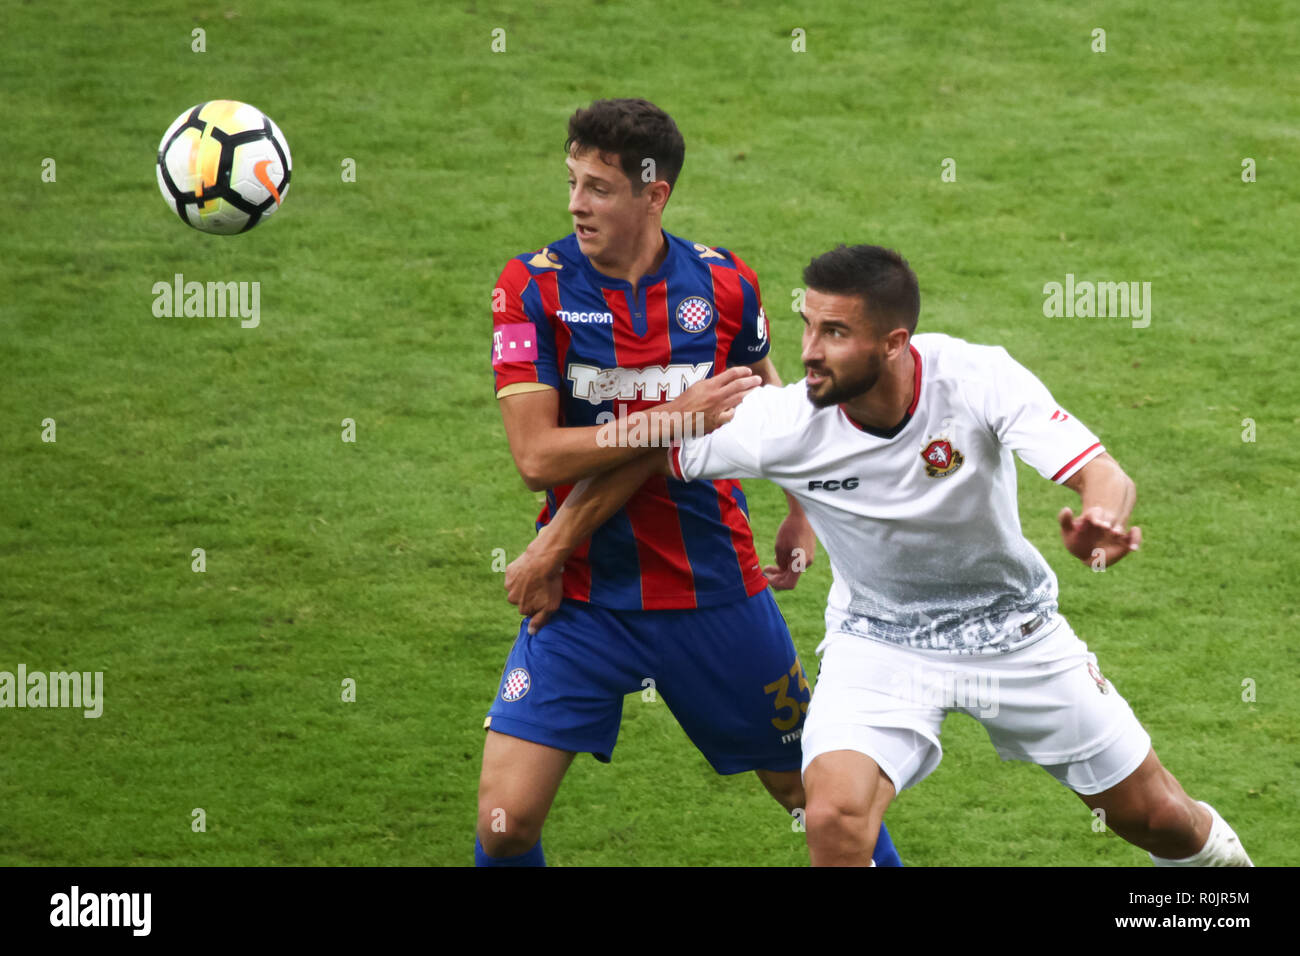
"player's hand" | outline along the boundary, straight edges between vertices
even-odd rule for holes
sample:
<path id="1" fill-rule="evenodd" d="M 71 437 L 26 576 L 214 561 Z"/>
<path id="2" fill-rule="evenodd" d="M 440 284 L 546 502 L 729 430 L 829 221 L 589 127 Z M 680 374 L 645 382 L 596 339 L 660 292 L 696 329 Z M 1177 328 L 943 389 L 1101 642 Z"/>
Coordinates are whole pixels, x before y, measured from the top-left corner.
<path id="1" fill-rule="evenodd" d="M 684 425 L 689 420 L 692 435 L 705 434 L 730 421 L 734 414 L 735 408 L 752 389 L 762 384 L 762 379 L 747 368 L 736 366 L 694 384 L 666 406 L 669 411 L 682 413 Z M 697 414 L 702 417 L 689 419 L 685 416 Z"/>
<path id="2" fill-rule="evenodd" d="M 1141 529 L 1135 526 L 1125 529 L 1116 516 L 1099 507 L 1093 507 L 1085 510 L 1076 518 L 1070 508 L 1066 507 L 1058 515 L 1063 540 L 1067 550 L 1086 564 L 1092 565 L 1096 558 L 1095 553 L 1099 548 L 1104 556 L 1104 566 L 1108 567 L 1139 547 L 1141 543 Z"/>
<path id="3" fill-rule="evenodd" d="M 517 607 L 522 615 L 529 618 L 528 633 L 535 634 L 560 606 L 562 599 L 562 566 L 556 569 L 552 562 L 542 560 L 536 553 L 526 551 L 507 566 L 504 583 L 508 600 Z"/>
<path id="4" fill-rule="evenodd" d="M 788 514 L 779 527 L 775 544 L 776 564 L 765 567 L 763 571 L 774 590 L 786 590 L 795 588 L 803 571 L 812 564 L 816 554 L 816 536 L 806 517 L 801 512 Z"/>

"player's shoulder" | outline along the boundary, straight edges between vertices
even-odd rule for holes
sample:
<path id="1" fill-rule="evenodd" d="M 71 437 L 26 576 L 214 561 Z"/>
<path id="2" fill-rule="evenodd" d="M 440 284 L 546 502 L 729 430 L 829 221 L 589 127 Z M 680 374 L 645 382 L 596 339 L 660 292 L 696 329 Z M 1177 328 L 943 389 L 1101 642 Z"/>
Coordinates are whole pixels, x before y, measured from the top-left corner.
<path id="1" fill-rule="evenodd" d="M 516 255 L 507 262 L 502 272 L 502 282 L 522 287 L 533 277 L 544 274 L 559 274 L 569 270 L 575 271 L 581 266 L 581 256 L 575 235 L 571 234 L 537 249 Z"/>
<path id="2" fill-rule="evenodd" d="M 924 377 L 932 381 L 944 379 L 956 380 L 966 384 L 993 381 L 1011 358 L 1003 346 L 972 343 L 943 333 L 929 332 L 912 335 L 911 342 L 921 357 Z"/>
<path id="3" fill-rule="evenodd" d="M 757 283 L 756 275 L 737 253 L 721 246 L 712 246 L 673 235 L 665 231 L 664 235 L 678 253 L 678 261 L 706 271 L 712 266 L 736 272 L 753 285 Z"/>
<path id="4" fill-rule="evenodd" d="M 808 401 L 805 381 L 801 380 L 784 386 L 764 385 L 751 391 L 745 396 L 741 406 L 748 415 L 762 416 L 764 433 L 771 438 L 785 434 L 798 433 L 806 429 L 817 409 Z"/>

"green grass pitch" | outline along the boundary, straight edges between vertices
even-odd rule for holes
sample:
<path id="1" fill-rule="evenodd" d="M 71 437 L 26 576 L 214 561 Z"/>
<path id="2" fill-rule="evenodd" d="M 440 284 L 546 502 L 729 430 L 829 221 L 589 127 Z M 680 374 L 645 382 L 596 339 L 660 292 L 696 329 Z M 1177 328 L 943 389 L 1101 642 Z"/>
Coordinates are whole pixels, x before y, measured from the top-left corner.
<path id="1" fill-rule="evenodd" d="M 562 147 L 568 115 L 597 97 L 645 96 L 672 113 L 687 140 L 687 161 L 664 220 L 669 232 L 739 251 L 761 277 L 779 372 L 798 379 L 800 322 L 789 307 L 807 259 L 841 241 L 890 244 L 909 258 L 922 283 L 922 328 L 1005 346 L 1101 437 L 1138 484 L 1143 551 L 1102 575 L 1067 557 L 1053 519 L 1075 497 L 1020 467 L 1022 527 L 1059 574 L 1063 610 L 1152 734 L 1157 752 L 1193 795 L 1217 805 L 1259 865 L 1300 864 L 1297 427 L 1294 320 L 1300 293 L 1300 79 L 1293 67 L 1300 29 L 1283 2 L 1148 4 L 871 5 L 722 2 L 517 4 L 113 3 L 4 5 L 0 67 L 0 669 L 104 671 L 104 713 L 0 708 L 0 865 L 465 864 L 471 861 L 482 720 L 518 624 L 492 561 L 526 546 L 537 505 L 513 469 L 490 386 L 490 289 L 505 260 L 568 233 Z M 561 791 L 544 835 L 549 861 L 559 865 L 806 865 L 803 837 L 752 776 L 715 777 L 662 705 L 630 696 L 613 765 L 579 757 Z M 943 765 L 886 817 L 906 862 L 919 865 L 1146 865 L 1146 856 L 1110 833 L 1094 833 L 1086 807 L 1034 766 L 1000 763 L 980 727 L 960 716 L 945 724 Z M 168 214 L 153 178 L 158 138 L 180 110 L 212 97 L 247 100 L 276 119 L 294 152 L 293 186 L 280 213 L 245 236 L 203 236 Z M 235 318 L 155 318 L 151 287 L 179 272 L 188 279 L 261 282 L 261 326 L 245 330 Z M 1152 283 L 1152 320 L 1045 317 L 1042 287 L 1076 278 Z M 781 605 L 810 673 L 830 577 L 824 555 Z M 775 487 L 749 482 L 753 525 L 765 556 L 783 508 Z M 193 548 L 206 549 L 206 572 L 191 570 Z M 341 441 L 343 418 L 355 420 L 356 442 Z"/>

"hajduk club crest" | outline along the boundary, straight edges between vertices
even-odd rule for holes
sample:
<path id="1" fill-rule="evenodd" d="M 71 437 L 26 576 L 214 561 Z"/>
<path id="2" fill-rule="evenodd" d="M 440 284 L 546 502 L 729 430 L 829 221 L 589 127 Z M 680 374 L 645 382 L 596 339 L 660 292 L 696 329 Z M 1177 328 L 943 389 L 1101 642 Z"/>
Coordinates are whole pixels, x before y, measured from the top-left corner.
<path id="1" fill-rule="evenodd" d="M 676 320 L 682 329 L 691 333 L 701 332 L 708 328 L 713 318 L 713 309 L 707 300 L 698 296 L 692 296 L 682 300 L 676 311 Z"/>
<path id="2" fill-rule="evenodd" d="M 531 679 L 527 669 L 516 667 L 507 674 L 503 681 L 502 696 L 503 700 L 510 702 L 516 701 L 527 694 L 531 686 Z"/>
<path id="3" fill-rule="evenodd" d="M 927 475 L 934 478 L 946 477 L 959 469 L 964 462 L 964 457 L 961 452 L 952 447 L 951 442 L 945 439 L 934 439 L 927 444 L 921 453 Z"/>

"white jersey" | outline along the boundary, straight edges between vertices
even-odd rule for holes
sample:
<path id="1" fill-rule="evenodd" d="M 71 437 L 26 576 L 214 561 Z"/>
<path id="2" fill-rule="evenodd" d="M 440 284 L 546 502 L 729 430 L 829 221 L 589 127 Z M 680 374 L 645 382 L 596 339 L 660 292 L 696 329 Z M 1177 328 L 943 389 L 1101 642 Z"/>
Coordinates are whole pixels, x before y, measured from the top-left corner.
<path id="1" fill-rule="evenodd" d="M 916 371 L 914 402 L 900 425 L 887 431 L 867 430 L 851 421 L 839 405 L 818 410 L 808 399 L 804 380 L 781 388 L 766 386 L 749 392 L 730 423 L 705 436 L 688 439 L 673 451 L 674 468 L 682 479 L 766 478 L 797 496 L 829 557 L 834 577 L 826 614 L 827 633 L 848 633 L 903 646 L 969 654 L 1008 652 L 1043 636 L 1038 624 L 1056 611 L 1057 579 L 1044 559 L 1020 531 L 1014 452 L 1047 479 L 1062 483 L 1104 450 L 1094 434 L 1055 402 L 1044 385 L 1000 347 L 974 345 L 946 335 L 929 333 L 911 338 Z"/>

